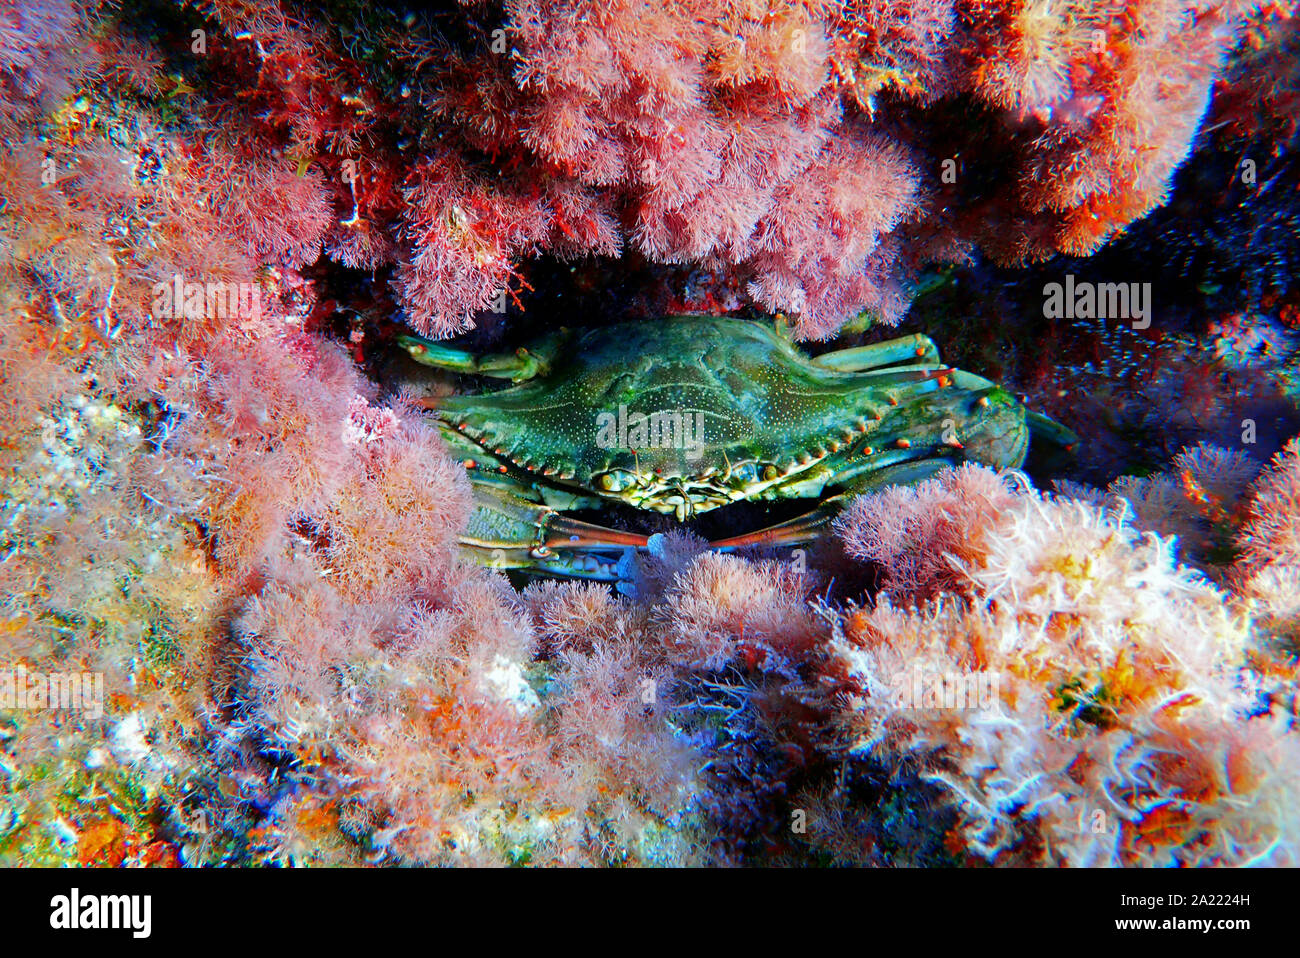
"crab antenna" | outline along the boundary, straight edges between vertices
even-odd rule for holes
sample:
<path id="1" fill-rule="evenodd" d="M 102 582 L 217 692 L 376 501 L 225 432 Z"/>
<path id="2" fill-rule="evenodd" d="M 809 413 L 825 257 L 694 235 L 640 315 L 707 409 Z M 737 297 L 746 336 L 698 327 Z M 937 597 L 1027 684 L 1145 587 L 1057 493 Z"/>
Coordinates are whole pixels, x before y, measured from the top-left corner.
<path id="1" fill-rule="evenodd" d="M 678 521 L 684 521 L 695 514 L 694 502 L 692 500 L 684 482 L 681 477 L 676 477 L 674 481 L 674 486 L 683 503 L 677 509 L 677 515 Z"/>

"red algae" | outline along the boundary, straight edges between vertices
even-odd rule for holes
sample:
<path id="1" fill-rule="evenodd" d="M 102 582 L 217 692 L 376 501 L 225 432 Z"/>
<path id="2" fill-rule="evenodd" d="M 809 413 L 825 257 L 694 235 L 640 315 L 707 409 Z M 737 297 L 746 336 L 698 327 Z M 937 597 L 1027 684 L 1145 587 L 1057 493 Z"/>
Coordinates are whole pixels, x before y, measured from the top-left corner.
<path id="1" fill-rule="evenodd" d="M 151 5 L 146 27 L 87 2 L 40 0 L 0 11 L 0 554 L 0 863 L 19 865 L 1293 865 L 1299 863 L 1300 452 L 1294 439 L 1265 462 L 1297 421 L 1294 405 L 1258 424 L 1225 398 L 1232 377 L 1193 327 L 1147 399 L 1132 387 L 1133 364 L 1160 364 L 1167 344 L 1125 316 L 1010 324 L 1031 347 L 1003 356 L 1000 323 L 967 309 L 942 318 L 957 355 L 1091 424 L 1049 494 L 1050 470 L 996 472 L 970 464 L 856 498 L 814 547 L 721 552 L 665 518 L 617 565 L 617 587 L 512 576 L 465 561 L 461 540 L 508 533 L 472 526 L 482 469 L 426 415 L 464 383 L 402 365 L 400 331 L 492 344 L 551 329 L 685 312 L 772 313 L 795 340 L 827 340 L 901 322 L 935 271 L 957 263 L 991 315 L 1019 265 L 1093 254 L 1164 203 L 1209 111 L 1223 131 L 1283 147 L 1294 132 L 1294 73 L 1261 80 L 1289 40 L 1290 8 L 1211 0 L 1008 2 L 977 0 L 634 3 L 538 0 L 462 5 L 444 18 L 263 0 Z M 1273 281 L 1250 309 L 1212 328 L 1249 344 L 1251 365 L 1277 364 L 1296 310 L 1296 290 Z M 1153 437 L 1108 444 L 1132 405 Z M 822 456 L 874 428 L 865 418 L 829 432 Z M 951 395 L 964 375 L 944 366 L 929 384 Z M 1285 238 L 1274 237 L 1270 270 L 1287 259 Z M 902 454 L 907 438 L 862 453 Z"/>

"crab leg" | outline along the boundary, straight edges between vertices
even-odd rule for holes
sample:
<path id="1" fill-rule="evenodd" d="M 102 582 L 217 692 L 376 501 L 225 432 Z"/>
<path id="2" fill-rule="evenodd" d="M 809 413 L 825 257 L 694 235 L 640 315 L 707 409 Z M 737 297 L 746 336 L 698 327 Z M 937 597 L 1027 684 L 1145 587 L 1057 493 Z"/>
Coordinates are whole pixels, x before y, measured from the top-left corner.
<path id="1" fill-rule="evenodd" d="M 507 466 L 457 432 L 438 423 L 450 452 L 469 467 L 475 504 L 466 533 L 459 538 L 462 550 L 478 564 L 500 569 L 517 569 L 605 581 L 618 581 L 615 568 L 623 552 L 647 547 L 648 537 L 580 521 L 563 514 L 563 508 L 580 508 L 587 503 L 584 497 L 552 489 L 532 489 L 520 483 Z"/>
<path id="2" fill-rule="evenodd" d="M 1078 436 L 1071 430 L 1047 416 L 1031 410 L 1026 410 L 1026 421 L 1034 436 L 1043 439 L 1056 445 L 1068 452 L 1073 450 L 1078 441 Z"/>
<path id="3" fill-rule="evenodd" d="M 851 348 L 826 353 L 812 360 L 814 365 L 844 372 L 858 372 L 901 364 L 922 364 L 931 365 L 940 363 L 938 351 L 933 342 L 926 336 L 918 334 L 864 346 Z"/>
<path id="4" fill-rule="evenodd" d="M 507 379 L 517 383 L 531 379 L 545 372 L 548 364 L 546 358 L 522 348 L 511 354 L 493 354 L 480 357 L 466 351 L 444 346 L 434 341 L 411 335 L 400 335 L 397 341 L 417 363 L 462 373 Z"/>
<path id="5" fill-rule="evenodd" d="M 648 539 L 644 535 L 622 532 L 567 517 L 547 505 L 531 502 L 502 488 L 476 483 L 473 488 L 475 505 L 468 528 L 460 540 L 461 548 L 479 564 L 500 569 L 522 569 L 551 574 L 608 581 L 617 581 L 616 565 L 625 550 L 647 547 Z"/>
<path id="6" fill-rule="evenodd" d="M 901 485 L 919 483 L 951 464 L 941 460 L 920 460 L 901 463 L 876 470 L 867 480 L 856 485 L 852 491 L 826 499 L 812 510 L 791 520 L 749 533 L 714 541 L 710 544 L 714 550 L 723 551 L 747 547 L 789 547 L 802 545 L 812 542 L 823 534 L 825 526 L 838 516 L 854 496 L 888 485 Z"/>

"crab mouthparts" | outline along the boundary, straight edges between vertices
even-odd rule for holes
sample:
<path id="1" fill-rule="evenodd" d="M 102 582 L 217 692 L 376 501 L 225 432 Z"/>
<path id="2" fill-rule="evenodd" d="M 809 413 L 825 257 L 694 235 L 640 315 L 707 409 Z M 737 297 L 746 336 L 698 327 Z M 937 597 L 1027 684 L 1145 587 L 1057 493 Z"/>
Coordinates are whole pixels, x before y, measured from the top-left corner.
<path id="1" fill-rule="evenodd" d="M 688 485 L 688 481 L 681 478 L 674 478 L 648 493 L 644 492 L 639 496 L 624 497 L 624 501 L 638 508 L 673 514 L 678 522 L 683 522 L 694 516 L 731 501 L 731 497 L 710 485 L 702 487 L 694 486 L 694 495 L 692 489 L 694 484 Z"/>

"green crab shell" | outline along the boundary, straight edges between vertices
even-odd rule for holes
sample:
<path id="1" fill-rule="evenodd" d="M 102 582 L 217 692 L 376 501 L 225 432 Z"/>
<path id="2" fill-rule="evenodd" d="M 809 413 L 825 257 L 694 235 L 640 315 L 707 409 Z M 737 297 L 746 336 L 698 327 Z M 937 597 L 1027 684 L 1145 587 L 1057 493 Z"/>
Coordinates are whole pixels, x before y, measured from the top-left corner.
<path id="1" fill-rule="evenodd" d="M 565 344 L 543 376 L 493 393 L 445 398 L 437 411 L 438 419 L 510 468 L 595 495 L 662 512 L 702 512 L 741 498 L 815 497 L 826 484 L 838 484 L 889 465 L 938 455 L 1003 467 L 1020 466 L 1029 443 L 1024 407 L 989 380 L 922 361 L 856 373 L 818 366 L 769 326 L 722 317 L 676 317 L 654 323 L 624 324 L 581 331 Z"/>

